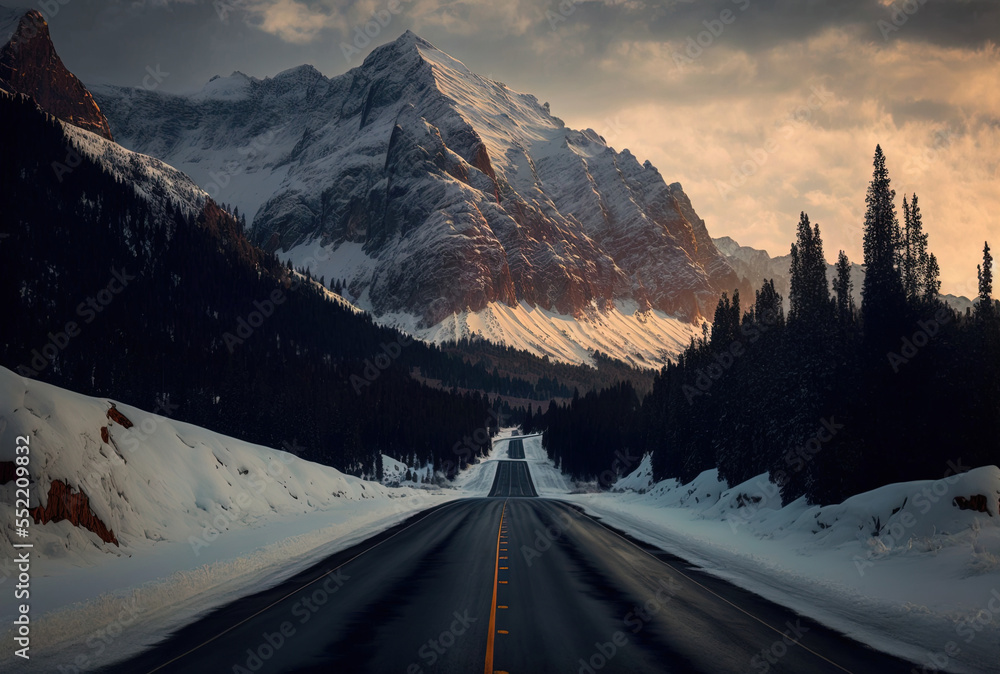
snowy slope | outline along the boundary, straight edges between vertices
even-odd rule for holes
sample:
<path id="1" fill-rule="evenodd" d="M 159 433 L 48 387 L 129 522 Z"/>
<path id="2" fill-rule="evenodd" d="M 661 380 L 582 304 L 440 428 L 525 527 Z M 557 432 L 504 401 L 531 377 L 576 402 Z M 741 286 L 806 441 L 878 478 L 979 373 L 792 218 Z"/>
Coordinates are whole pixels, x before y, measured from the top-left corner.
<path id="1" fill-rule="evenodd" d="M 1000 672 L 1000 469 L 993 465 L 940 479 L 889 485 L 831 506 L 808 506 L 802 498 L 782 508 L 778 491 L 765 474 L 730 488 L 718 479 L 717 470 L 706 471 L 686 486 L 672 479 L 651 485 L 647 457 L 635 472 L 618 482 L 619 487 L 646 490 L 603 494 L 572 494 L 564 496 L 616 527 L 707 569 L 712 573 L 887 652 L 912 660 L 924 671 Z M 990 514 L 958 509 L 952 499 L 983 495 Z"/>
<path id="2" fill-rule="evenodd" d="M 392 489 L 343 474 L 332 468 L 299 459 L 288 452 L 257 446 L 118 403 L 115 407 L 133 426 L 109 419 L 110 401 L 80 395 L 22 377 L 0 367 L 0 465 L 13 460 L 17 436 L 30 436 L 31 507 L 48 507 L 51 484 L 59 480 L 88 497 L 88 510 L 113 533 L 120 545 L 103 541 L 96 533 L 66 520 L 32 524 L 27 542 L 34 544 L 31 599 L 33 648 L 32 671 L 53 671 L 84 653 L 92 666 L 141 646 L 156 635 L 232 598 L 274 583 L 316 559 L 357 542 L 415 512 L 462 495 L 456 491 Z M 130 606 L 142 614 L 140 622 L 129 627 L 129 636 L 97 652 L 85 639 L 114 622 Z M 0 542 L 3 581 L 10 581 L 13 530 L 6 526 Z M 13 523 L 14 482 L 0 486 L 0 517 Z M 7 600 L 0 605 L 0 618 L 7 625 L 15 606 Z M 0 663 L 11 656 L 12 639 L 4 635 Z"/>
<path id="3" fill-rule="evenodd" d="M 109 173 L 132 187 L 136 194 L 153 204 L 151 212 L 165 217 L 168 204 L 190 216 L 198 216 L 206 202 L 207 194 L 186 174 L 159 160 L 127 149 L 96 134 L 64 122 L 60 122 L 67 137 L 77 151 L 100 164 Z"/>
<path id="4" fill-rule="evenodd" d="M 570 479 L 555 467 L 542 446 L 542 436 L 540 435 L 526 436 L 523 443 L 525 455 L 534 484 L 539 496 L 552 497 L 570 493 L 573 487 Z"/>
<path id="5" fill-rule="evenodd" d="M 651 164 L 640 164 L 630 152 L 611 149 L 593 130 L 570 130 L 537 99 L 470 72 L 465 65 L 409 32 L 372 52 L 362 66 L 330 79 L 306 65 L 261 80 L 238 73 L 212 80 L 200 93 L 188 97 L 116 87 L 95 87 L 95 93 L 123 144 L 163 159 L 188 173 L 217 201 L 233 204 L 252 221 L 253 240 L 298 264 L 309 263 L 314 275 L 346 280 L 349 297 L 381 320 L 410 325 L 428 339 L 443 340 L 473 332 L 576 363 L 595 347 L 622 358 L 662 362 L 663 354 L 677 354 L 703 316 L 710 315 L 719 294 L 742 284 L 713 243 L 679 183 L 667 184 Z M 525 316 L 537 309 L 557 317 L 555 325 L 536 325 Z M 515 314 L 504 329 L 492 330 L 491 315 Z M 554 348 L 542 344 L 563 330 L 568 334 Z M 558 327 L 558 323 L 580 323 L 580 330 Z"/>

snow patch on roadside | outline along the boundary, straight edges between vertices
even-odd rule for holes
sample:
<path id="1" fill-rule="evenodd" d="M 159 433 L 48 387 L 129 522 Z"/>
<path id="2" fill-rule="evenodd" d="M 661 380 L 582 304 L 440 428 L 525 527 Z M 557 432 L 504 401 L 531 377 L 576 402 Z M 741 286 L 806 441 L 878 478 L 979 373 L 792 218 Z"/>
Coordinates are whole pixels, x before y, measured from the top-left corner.
<path id="1" fill-rule="evenodd" d="M 685 486 L 672 479 L 649 485 L 645 462 L 618 483 L 624 489 L 639 487 L 623 493 L 569 494 L 563 497 L 629 534 L 698 565 L 717 576 L 810 617 L 873 647 L 914 661 L 929 670 L 1000 672 L 1000 468 L 991 465 L 941 479 L 892 484 L 827 507 L 810 506 L 802 498 L 782 508 L 778 491 L 765 474 L 729 489 L 714 470 L 707 471 Z M 957 496 L 989 511 L 961 510 L 953 503 Z"/>
<path id="2" fill-rule="evenodd" d="M 0 369 L 0 462 L 13 462 L 17 436 L 30 436 L 31 507 L 47 505 L 50 486 L 56 479 L 87 495 L 91 512 L 117 536 L 120 546 L 103 542 L 95 533 L 64 520 L 32 525 L 26 542 L 32 542 L 31 581 L 32 658 L 26 671 L 54 671 L 61 665 L 94 668 L 137 651 L 143 644 L 236 597 L 264 589 L 332 553 L 359 542 L 427 508 L 466 495 L 455 489 L 390 489 L 299 458 L 290 453 L 248 443 L 120 403 L 74 393 Z M 13 531 L 8 528 L 0 539 L 0 555 L 7 565 L 0 570 L 0 585 L 10 589 L 14 571 Z M 0 518 L 14 521 L 15 482 L 0 486 Z M 13 633 L 5 628 L 0 654 L 0 664 L 13 658 Z M 2 602 L 0 620 L 9 626 L 17 610 L 13 602 Z M 125 420 L 111 421 L 108 412 L 113 406 Z M 289 428 L 289 441 L 294 445 L 294 429 Z M 114 631 L 120 638 L 104 639 Z"/>

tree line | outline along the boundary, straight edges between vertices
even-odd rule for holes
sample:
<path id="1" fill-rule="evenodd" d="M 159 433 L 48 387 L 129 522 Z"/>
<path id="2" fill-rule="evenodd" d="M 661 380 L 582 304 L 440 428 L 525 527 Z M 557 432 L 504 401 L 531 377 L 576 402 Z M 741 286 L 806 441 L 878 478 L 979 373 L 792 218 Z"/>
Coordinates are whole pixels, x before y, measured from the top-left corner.
<path id="1" fill-rule="evenodd" d="M 713 467 L 732 487 L 767 471 L 787 503 L 804 495 L 812 503 L 831 503 L 890 482 L 939 478 L 955 468 L 995 464 L 1000 460 L 1000 304 L 992 299 L 993 259 L 987 242 L 978 268 L 979 294 L 974 309 L 961 315 L 939 300 L 939 265 L 929 245 L 917 194 L 903 198 L 901 224 L 884 154 L 877 146 L 867 194 L 863 245 L 865 274 L 860 308 L 853 301 L 849 259 L 840 251 L 833 283 L 828 283 L 821 230 L 803 211 L 791 249 L 790 308 L 785 316 L 783 299 L 769 279 L 746 302 L 737 291 L 720 299 L 710 328 L 655 377 L 652 391 L 641 400 L 621 386 L 578 398 L 566 405 L 553 405 L 531 424 L 545 429 L 547 451 L 578 478 L 593 479 L 614 463 L 616 451 L 651 452 L 655 480 L 673 477 L 686 481 Z"/>

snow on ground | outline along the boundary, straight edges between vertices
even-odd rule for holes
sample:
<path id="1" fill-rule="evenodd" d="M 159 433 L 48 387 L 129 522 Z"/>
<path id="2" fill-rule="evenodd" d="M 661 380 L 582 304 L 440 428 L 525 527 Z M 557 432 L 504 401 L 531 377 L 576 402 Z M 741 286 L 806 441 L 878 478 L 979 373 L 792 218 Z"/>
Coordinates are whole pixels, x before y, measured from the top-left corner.
<path id="1" fill-rule="evenodd" d="M 331 554 L 354 545 L 424 509 L 468 495 L 486 495 L 485 461 L 459 478 L 471 489 L 390 489 L 299 458 L 290 453 L 254 445 L 119 403 L 114 406 L 133 426 L 129 429 L 107 417 L 112 401 L 80 395 L 19 376 L 0 367 L 0 462 L 14 461 L 17 436 L 30 436 L 31 507 L 47 504 L 50 484 L 59 479 L 88 496 L 90 510 L 114 533 L 121 546 L 103 542 L 95 533 L 65 521 L 31 525 L 28 539 L 15 538 L 9 523 L 0 539 L 0 591 L 12 591 L 15 577 L 13 542 L 32 542 L 31 585 L 31 661 L 18 661 L 19 671 L 57 671 L 60 666 L 92 669 L 135 652 L 164 633 L 189 622 L 214 607 L 275 584 Z M 0 485 L 0 515 L 6 523 L 14 522 L 15 482 Z M 0 646 L 0 670 L 13 658 L 13 632 L 7 631 Z M 16 609 L 12 600 L 0 603 L 0 620 L 10 626 Z M 289 429 L 290 445 L 294 448 L 294 429 Z"/>
<path id="2" fill-rule="evenodd" d="M 453 480 L 452 486 L 464 492 L 470 496 L 485 496 L 489 494 L 496 474 L 497 461 L 506 459 L 508 442 L 511 436 L 515 433 L 517 429 L 510 428 L 502 430 L 499 436 L 493 440 L 493 446 L 489 455 L 478 463 L 472 465 Z"/>
<path id="3" fill-rule="evenodd" d="M 618 302 L 611 310 L 599 311 L 594 307 L 581 318 L 559 314 L 521 301 L 514 306 L 494 302 L 478 312 L 467 311 L 455 314 L 428 328 L 420 326 L 420 318 L 403 313 L 390 313 L 372 317 L 380 324 L 399 329 L 425 341 L 441 344 L 475 336 L 571 364 L 593 364 L 591 356 L 593 351 L 616 354 L 639 367 L 658 368 L 685 349 L 693 337 L 700 333 L 694 325 L 655 310 L 640 312 L 634 303 Z M 361 308 L 370 310 L 363 295 L 357 303 Z"/>
<path id="4" fill-rule="evenodd" d="M 763 474 L 730 490 L 712 469 L 685 486 L 672 479 L 651 485 L 648 456 L 634 473 L 619 481 L 615 488 L 639 488 L 625 493 L 569 494 L 563 497 L 615 527 L 706 569 L 710 572 L 875 647 L 916 662 L 927 671 L 1000 672 L 1000 470 L 994 465 L 937 480 L 892 484 L 832 506 L 809 506 L 802 498 L 782 508 L 776 487 Z M 956 496 L 969 497 L 982 494 L 991 515 L 957 508 L 952 501 Z"/>
<path id="5" fill-rule="evenodd" d="M 568 494 L 573 488 L 571 480 L 557 469 L 547 455 L 545 450 L 542 446 L 542 436 L 540 435 L 524 436 L 524 452 L 537 493 L 543 497 L 554 497 Z"/>

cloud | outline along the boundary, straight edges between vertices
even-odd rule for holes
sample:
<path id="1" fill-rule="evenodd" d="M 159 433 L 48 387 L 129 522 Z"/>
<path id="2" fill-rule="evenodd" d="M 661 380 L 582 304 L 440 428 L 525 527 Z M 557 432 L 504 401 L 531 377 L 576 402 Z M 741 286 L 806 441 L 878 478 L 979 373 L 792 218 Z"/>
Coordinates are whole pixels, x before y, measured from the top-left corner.
<path id="1" fill-rule="evenodd" d="M 321 5 L 314 4 L 308 5 L 298 0 L 254 0 L 246 3 L 246 9 L 249 15 L 248 22 L 252 25 L 267 33 L 274 35 L 287 42 L 295 44 L 305 44 L 313 41 L 325 31 L 332 28 L 344 28 L 343 17 Z"/>
<path id="2" fill-rule="evenodd" d="M 553 109 L 571 125 L 592 126 L 602 134 L 602 119 L 618 119 L 612 146 L 629 148 L 641 159 L 650 159 L 668 180 L 680 180 L 712 232 L 779 254 L 786 254 L 801 209 L 822 227 L 828 259 L 841 249 L 860 262 L 864 199 L 875 143 L 883 144 L 900 206 L 903 194 L 918 192 L 932 249 L 941 261 L 945 292 L 975 293 L 975 268 L 984 240 L 1000 235 L 991 213 L 1000 209 L 1000 93 L 993 83 L 1000 81 L 1000 51 L 990 43 L 975 49 L 901 41 L 887 44 L 867 42 L 857 29 L 830 29 L 800 42 L 788 42 L 751 52 L 720 40 L 682 69 L 672 59 L 677 44 L 642 42 L 619 46 L 596 61 L 607 82 L 614 72 L 616 93 L 599 99 L 614 102 L 586 114 L 568 114 L 557 106 Z"/>

